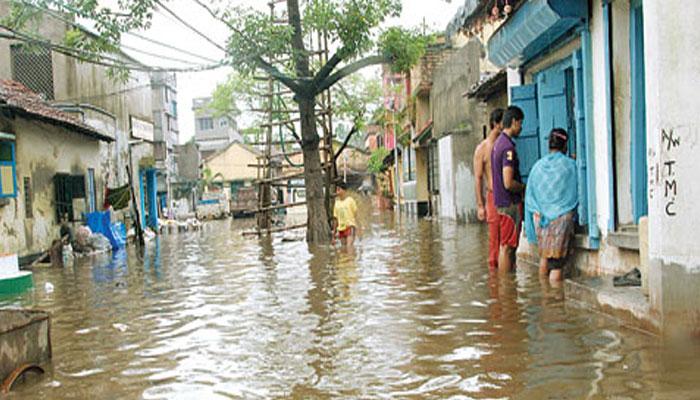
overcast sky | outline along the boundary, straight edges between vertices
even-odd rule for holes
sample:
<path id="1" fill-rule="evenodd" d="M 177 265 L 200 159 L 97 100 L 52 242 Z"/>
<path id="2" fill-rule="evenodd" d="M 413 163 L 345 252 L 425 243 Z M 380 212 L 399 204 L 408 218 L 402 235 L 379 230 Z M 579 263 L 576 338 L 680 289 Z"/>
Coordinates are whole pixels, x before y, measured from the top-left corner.
<path id="1" fill-rule="evenodd" d="M 125 50 L 146 64 L 168 67 L 190 67 L 191 65 L 167 58 L 179 59 L 199 64 L 209 64 L 205 59 L 220 60 L 223 56 L 223 52 L 204 38 L 199 37 L 164 11 L 155 13 L 151 30 L 141 34 L 148 38 L 165 43 L 202 57 L 202 59 L 160 46 L 133 36 L 125 35 L 123 45 L 157 54 L 156 57 L 137 53 L 130 49 Z M 179 73 L 177 78 L 178 102 L 178 121 L 180 133 L 180 142 L 184 143 L 194 135 L 194 117 L 191 107 L 193 98 L 209 96 L 218 83 L 225 80 L 230 69 L 229 67 L 211 71 L 191 73 Z M 463 0 L 453 0 L 449 2 L 443 0 L 403 0 L 403 12 L 400 18 L 389 21 L 387 25 L 399 25 L 416 27 L 425 22 L 431 30 L 443 31 Z M 193 1 L 178 0 L 165 3 L 174 12 L 185 19 L 190 24 L 208 36 L 213 42 L 224 45 L 228 34 L 227 28 L 220 22 L 214 19 Z M 268 0 L 232 0 L 231 3 L 265 8 Z"/>

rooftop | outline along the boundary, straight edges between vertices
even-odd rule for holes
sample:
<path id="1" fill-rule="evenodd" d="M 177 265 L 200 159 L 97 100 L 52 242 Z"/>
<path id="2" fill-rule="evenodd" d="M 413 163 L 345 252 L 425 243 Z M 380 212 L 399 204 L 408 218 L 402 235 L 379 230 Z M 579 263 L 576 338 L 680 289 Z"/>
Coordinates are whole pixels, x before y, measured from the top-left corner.
<path id="1" fill-rule="evenodd" d="M 111 142 L 115 139 L 103 134 L 86 124 L 76 117 L 59 109 L 52 106 L 38 94 L 32 91 L 20 83 L 12 80 L 6 80 L 0 79 L 0 107 L 8 108 L 20 115 L 45 122 L 50 124 L 57 125 L 76 132 L 96 139 Z"/>

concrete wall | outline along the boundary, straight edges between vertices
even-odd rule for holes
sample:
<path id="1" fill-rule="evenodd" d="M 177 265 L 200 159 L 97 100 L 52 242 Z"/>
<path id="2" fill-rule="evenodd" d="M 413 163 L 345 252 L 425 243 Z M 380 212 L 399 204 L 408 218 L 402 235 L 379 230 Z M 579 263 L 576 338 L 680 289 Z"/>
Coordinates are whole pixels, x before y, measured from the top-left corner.
<path id="1" fill-rule="evenodd" d="M 199 150 L 194 142 L 189 142 L 187 143 L 176 147 L 176 158 L 178 167 L 178 178 L 185 181 L 194 181 L 200 179 L 200 163 Z"/>
<path id="2" fill-rule="evenodd" d="M 225 181 L 242 180 L 252 180 L 257 178 L 257 168 L 247 166 L 257 164 L 256 154 L 239 144 L 233 144 L 219 154 L 212 157 L 204 161 L 203 166 L 204 169 L 208 168 L 212 171 L 213 175 L 220 173 Z"/>
<path id="3" fill-rule="evenodd" d="M 95 169 L 95 182 L 96 204 L 100 206 L 103 202 L 105 165 L 100 153 L 100 141 L 51 125 L 18 117 L 13 120 L 0 118 L 2 129 L 16 134 L 16 142 L 17 178 L 19 189 L 17 197 L 10 200 L 9 204 L 0 208 L 0 254 L 17 253 L 21 256 L 39 253 L 47 249 L 53 240 L 59 238 L 59 226 L 56 215 L 54 186 L 53 181 L 55 173 L 65 173 L 87 176 L 87 168 Z M 31 205 L 25 204 L 24 177 L 29 177 L 31 182 Z M 25 218 L 27 206 L 32 208 L 32 218 Z"/>
<path id="4" fill-rule="evenodd" d="M 697 233 L 697 223 L 700 219 L 700 209 L 696 206 L 700 196 L 700 171 L 697 167 L 697 155 L 700 150 L 700 128 L 694 113 L 688 111 L 700 108 L 700 99 L 697 95 L 700 78 L 700 33 L 695 26 L 700 17 L 700 9 L 679 1 L 658 2 L 654 0 L 643 0 L 645 46 L 647 130 L 649 181 L 649 219 L 650 295 L 653 306 L 663 314 L 665 327 L 673 327 L 677 324 L 700 333 L 700 248 Z"/>
<path id="5" fill-rule="evenodd" d="M 476 208 L 476 200 L 473 192 L 474 180 L 472 168 L 473 154 L 476 147 L 482 138 L 481 129 L 478 123 L 479 114 L 476 102 L 466 98 L 462 95 L 479 80 L 479 65 L 482 47 L 478 41 L 472 40 L 453 54 L 446 62 L 436 69 L 430 99 L 434 123 L 434 137 L 439 138 L 440 178 L 440 200 L 441 208 L 437 214 L 449 218 L 454 218 L 462 221 L 475 220 Z M 441 139 L 451 137 L 448 141 Z"/>

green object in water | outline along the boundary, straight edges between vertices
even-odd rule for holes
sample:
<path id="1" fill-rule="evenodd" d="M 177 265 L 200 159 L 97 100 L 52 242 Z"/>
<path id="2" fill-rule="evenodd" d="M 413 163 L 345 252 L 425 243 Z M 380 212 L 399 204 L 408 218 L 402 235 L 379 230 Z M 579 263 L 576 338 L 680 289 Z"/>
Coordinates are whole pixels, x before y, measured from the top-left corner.
<path id="1" fill-rule="evenodd" d="M 28 271 L 20 271 L 17 275 L 9 277 L 0 278 L 0 295 L 17 294 L 22 292 L 32 287 L 33 285 L 32 272 Z"/>

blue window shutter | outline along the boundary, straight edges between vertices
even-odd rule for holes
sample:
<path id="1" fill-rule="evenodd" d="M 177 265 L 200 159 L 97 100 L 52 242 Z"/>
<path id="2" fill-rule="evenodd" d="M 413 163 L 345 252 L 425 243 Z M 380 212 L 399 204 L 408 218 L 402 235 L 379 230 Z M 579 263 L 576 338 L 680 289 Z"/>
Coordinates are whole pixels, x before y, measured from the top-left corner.
<path id="1" fill-rule="evenodd" d="M 540 158 L 538 109 L 537 102 L 537 84 L 516 86 L 511 88 L 511 104 L 519 107 L 523 110 L 525 117 L 521 134 L 516 140 L 516 147 L 520 161 L 520 168 L 523 181 L 526 182 L 530 171 L 536 161 Z"/>
<path id="2" fill-rule="evenodd" d="M 541 154 L 546 154 L 549 152 L 548 145 L 549 134 L 553 128 L 561 128 L 566 130 L 569 126 L 566 93 L 566 76 L 564 68 L 560 63 L 543 71 L 537 75 L 540 133 L 540 150 Z"/>
<path id="3" fill-rule="evenodd" d="M 578 212 L 580 225 L 588 225 L 588 185 L 587 148 L 586 131 L 584 86 L 583 73 L 582 52 L 579 50 L 572 55 L 572 63 L 574 70 L 574 88 L 575 108 L 574 108 L 576 132 L 576 162 L 578 170 L 578 189 L 579 203 Z"/>
<path id="4" fill-rule="evenodd" d="M 0 178 L 0 198 L 13 198 L 17 196 L 18 188 L 16 170 L 16 163 L 15 142 L 3 141 L 0 145 L 5 147 L 5 151 L 9 152 L 10 158 L 9 160 L 0 160 L 0 173 L 4 173 L 6 174 L 9 169 L 11 176 L 11 188 L 3 187 L 3 180 L 1 175 Z"/>

